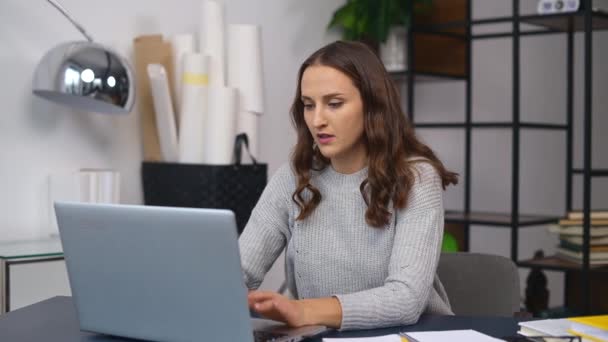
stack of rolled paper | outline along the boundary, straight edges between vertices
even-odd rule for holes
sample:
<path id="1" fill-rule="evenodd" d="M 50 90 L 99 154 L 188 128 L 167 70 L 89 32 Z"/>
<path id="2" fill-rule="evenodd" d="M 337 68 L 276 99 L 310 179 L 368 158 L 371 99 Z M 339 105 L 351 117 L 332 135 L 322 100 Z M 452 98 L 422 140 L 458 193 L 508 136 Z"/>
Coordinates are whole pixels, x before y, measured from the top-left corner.
<path id="1" fill-rule="evenodd" d="M 182 34 L 173 36 L 167 41 L 160 35 L 141 36 L 134 39 L 135 61 L 139 96 L 138 100 L 142 126 L 144 157 L 145 161 L 158 161 L 221 165 L 231 163 L 235 136 L 240 133 L 246 133 L 250 143 L 250 150 L 254 156 L 258 155 L 258 120 L 264 109 L 261 29 L 257 25 L 229 25 L 226 31 L 223 5 L 216 1 L 202 0 L 200 9 L 201 19 L 198 35 L 198 50 L 195 46 L 195 34 Z"/>

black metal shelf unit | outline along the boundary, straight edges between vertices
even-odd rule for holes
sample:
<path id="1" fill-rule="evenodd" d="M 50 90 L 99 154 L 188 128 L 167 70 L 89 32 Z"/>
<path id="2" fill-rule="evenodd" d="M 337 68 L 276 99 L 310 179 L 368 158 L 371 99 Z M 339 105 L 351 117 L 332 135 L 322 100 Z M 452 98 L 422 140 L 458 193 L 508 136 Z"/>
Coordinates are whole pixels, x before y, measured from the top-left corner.
<path id="1" fill-rule="evenodd" d="M 544 15 L 520 15 L 519 6 L 521 0 L 513 0 L 513 16 L 471 20 L 471 1 L 467 1 L 466 21 L 419 25 L 412 23 L 408 30 L 408 38 L 418 33 L 443 35 L 466 41 L 466 71 L 464 76 L 410 72 L 391 73 L 398 79 L 404 79 L 407 83 L 407 111 L 410 119 L 417 129 L 465 129 L 464 202 L 464 212 L 450 211 L 446 212 L 446 223 L 460 223 L 464 226 L 465 250 L 468 250 L 470 224 L 507 227 L 511 228 L 511 258 L 522 267 L 535 267 L 553 270 L 581 272 L 581 287 L 586 293 L 583 302 L 584 312 L 590 312 L 590 272 L 608 272 L 608 267 L 599 267 L 590 265 L 589 255 L 591 194 L 591 177 L 608 177 L 608 169 L 591 169 L 592 74 L 592 31 L 597 30 L 608 30 L 608 13 L 593 11 L 591 0 L 582 0 L 583 10 L 575 13 Z M 518 228 L 557 222 L 557 217 L 526 215 L 520 214 L 519 201 L 520 130 L 524 129 L 559 130 L 564 132 L 567 140 L 566 163 L 566 207 L 568 211 L 572 210 L 572 183 L 573 175 L 578 174 L 583 176 L 583 246 L 584 256 L 582 264 L 563 261 L 554 257 L 549 257 L 539 260 L 518 261 Z M 567 123 L 561 124 L 522 122 L 520 118 L 520 37 L 528 35 L 542 35 L 544 34 L 565 34 L 567 38 Z M 471 112 L 472 81 L 471 76 L 471 41 L 475 39 L 492 39 L 495 38 L 512 38 L 513 105 L 512 120 L 508 122 L 473 122 Z M 471 211 L 471 130 L 485 128 L 512 130 L 512 168 L 511 211 L 507 213 L 480 213 Z M 439 81 L 465 81 L 465 122 L 419 122 L 415 120 L 414 105 L 414 81 Z M 573 67 L 574 57 L 574 34 L 577 30 L 584 33 L 584 153 L 582 169 L 573 167 L 572 146 L 573 139 L 574 87 Z M 510 23 L 512 27 L 511 31 L 480 34 L 472 34 L 473 26 Z M 413 39 L 408 39 L 408 70 L 415 70 Z"/>

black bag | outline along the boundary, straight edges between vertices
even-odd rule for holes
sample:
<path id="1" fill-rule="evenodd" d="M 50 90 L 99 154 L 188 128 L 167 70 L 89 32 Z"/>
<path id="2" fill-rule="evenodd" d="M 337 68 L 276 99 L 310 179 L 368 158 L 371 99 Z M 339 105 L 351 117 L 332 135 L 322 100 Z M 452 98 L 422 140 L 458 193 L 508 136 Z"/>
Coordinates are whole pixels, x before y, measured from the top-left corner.
<path id="1" fill-rule="evenodd" d="M 263 191 L 267 182 L 267 164 L 258 163 L 249 151 L 248 140 L 246 134 L 239 134 L 236 138 L 234 148 L 232 165 L 214 165 L 149 162 L 142 162 L 142 176 L 144 195 L 144 201 L 145 205 L 226 209 L 232 210 L 235 214 L 239 234 L 243 231 L 252 211 Z M 254 164 L 241 164 L 241 151 L 243 143 Z"/>

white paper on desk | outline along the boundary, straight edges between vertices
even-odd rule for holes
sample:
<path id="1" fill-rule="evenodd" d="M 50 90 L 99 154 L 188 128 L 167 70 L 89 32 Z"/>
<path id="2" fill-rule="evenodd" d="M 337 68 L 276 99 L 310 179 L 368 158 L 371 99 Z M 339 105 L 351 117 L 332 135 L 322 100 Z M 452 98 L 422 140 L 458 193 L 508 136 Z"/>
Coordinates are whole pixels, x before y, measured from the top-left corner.
<path id="1" fill-rule="evenodd" d="M 393 334 L 391 335 L 380 336 L 374 337 L 350 338 L 323 338 L 323 342 L 400 342 L 404 341 L 399 335 Z"/>
<path id="2" fill-rule="evenodd" d="M 157 127 L 163 159 L 168 162 L 177 162 L 179 158 L 176 125 L 175 118 L 167 73 L 163 65 L 159 64 L 148 64 L 147 69 L 151 90 L 156 118 Z"/>
<path id="3" fill-rule="evenodd" d="M 210 57 L 209 76 L 210 85 L 215 86 L 225 86 L 225 51 L 224 36 L 225 27 L 224 8 L 223 4 L 216 1 L 204 0 L 201 5 L 202 16 L 199 29 L 199 52 Z"/>
<path id="4" fill-rule="evenodd" d="M 469 329 L 467 330 L 455 330 L 439 331 L 417 332 L 408 332 L 405 334 L 418 342 L 432 342 L 455 341 L 480 342 L 497 342 L 502 340 L 489 336 L 474 330 Z"/>

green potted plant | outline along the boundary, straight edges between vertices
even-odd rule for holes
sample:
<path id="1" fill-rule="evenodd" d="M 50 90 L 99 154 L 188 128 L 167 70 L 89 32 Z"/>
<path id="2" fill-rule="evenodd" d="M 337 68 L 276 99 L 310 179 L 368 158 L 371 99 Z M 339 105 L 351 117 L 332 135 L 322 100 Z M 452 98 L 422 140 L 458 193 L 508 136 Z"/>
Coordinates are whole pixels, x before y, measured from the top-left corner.
<path id="1" fill-rule="evenodd" d="M 411 21 L 410 2 L 414 1 L 411 7 L 416 11 L 429 9 L 432 0 L 348 0 L 345 4 L 336 10 L 327 28 L 342 28 L 342 38 L 346 40 L 359 40 L 366 43 L 376 50 L 380 52 L 380 56 L 388 71 L 398 71 L 405 70 L 407 62 L 407 35 L 407 28 Z"/>

